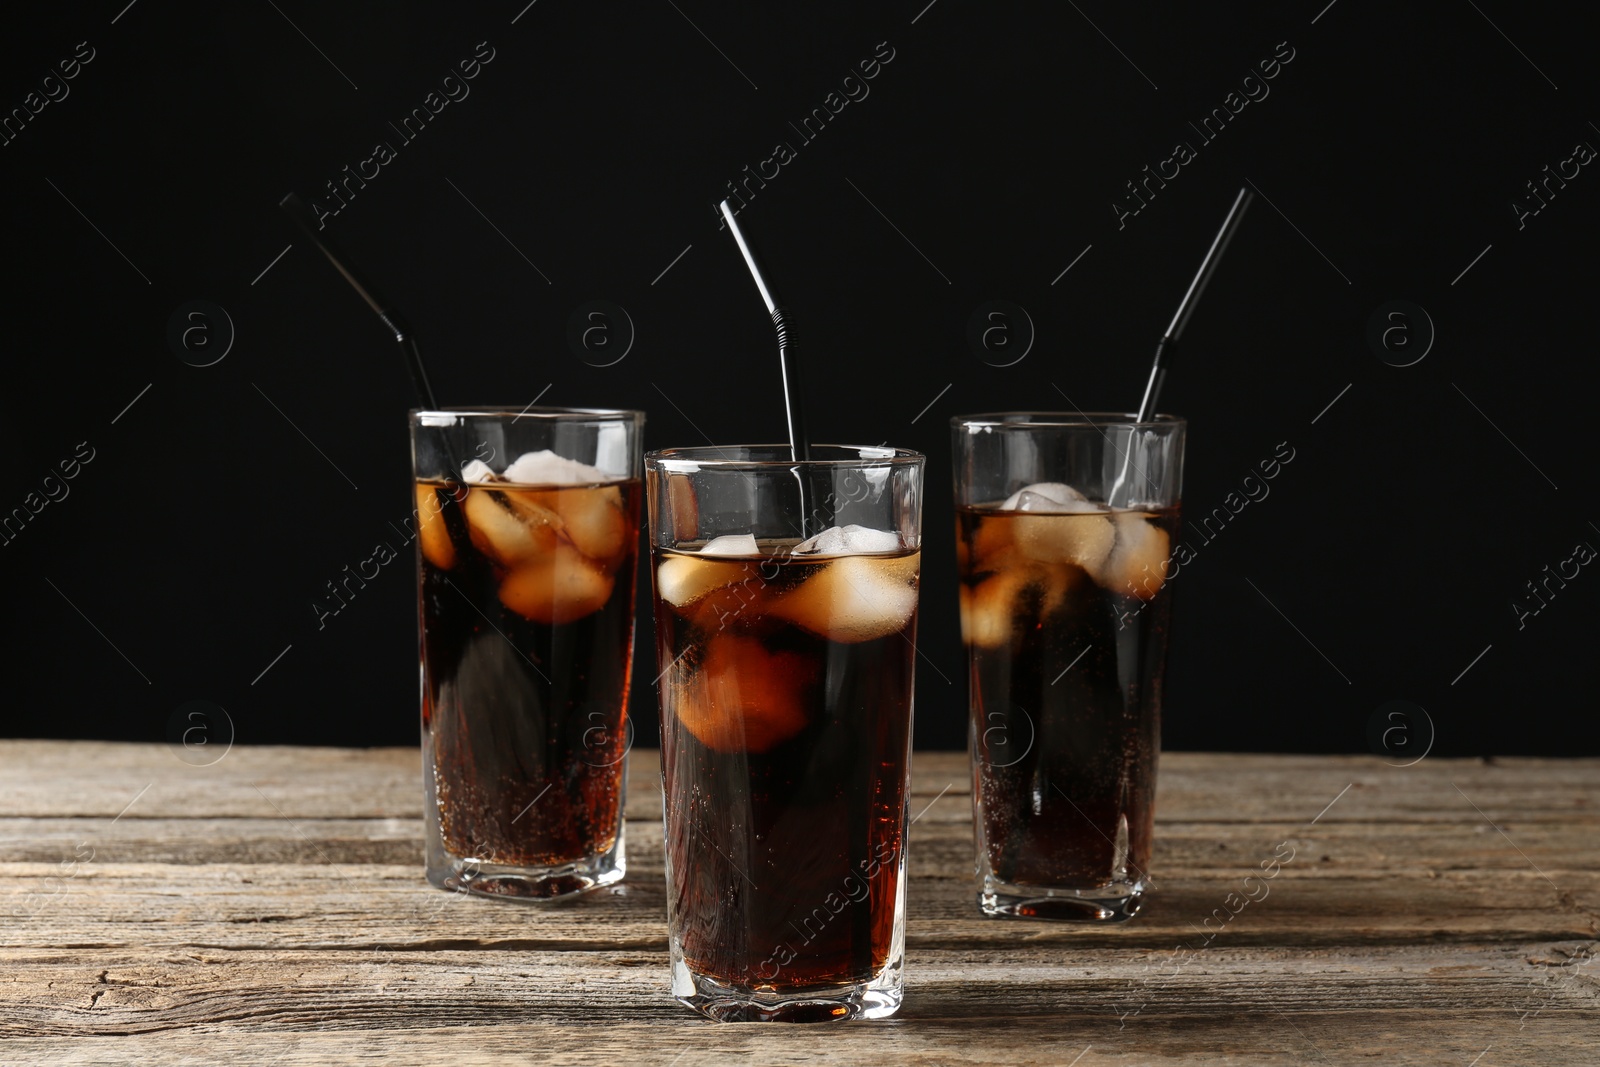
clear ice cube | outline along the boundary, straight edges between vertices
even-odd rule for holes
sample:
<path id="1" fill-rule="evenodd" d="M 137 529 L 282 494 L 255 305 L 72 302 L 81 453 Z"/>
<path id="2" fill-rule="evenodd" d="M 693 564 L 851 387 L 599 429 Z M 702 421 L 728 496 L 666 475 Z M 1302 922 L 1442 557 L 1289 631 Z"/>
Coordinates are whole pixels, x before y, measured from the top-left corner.
<path id="1" fill-rule="evenodd" d="M 657 567 L 656 586 L 658 595 L 669 604 L 681 608 L 694 603 L 719 589 L 754 578 L 757 573 L 754 561 L 700 559 L 690 555 L 671 555 Z"/>
<path id="2" fill-rule="evenodd" d="M 502 477 L 507 481 L 529 486 L 556 485 L 593 484 L 610 480 L 602 471 L 582 463 L 560 456 L 548 449 L 522 454 L 504 470 Z"/>
<path id="3" fill-rule="evenodd" d="M 464 482 L 473 484 L 491 482 L 499 480 L 492 467 L 480 460 L 474 459 L 463 465 L 461 477 Z"/>
<path id="4" fill-rule="evenodd" d="M 917 606 L 920 553 L 901 557 L 843 556 L 821 567 L 798 586 L 777 597 L 766 611 L 834 641 L 853 644 L 886 636 L 903 628 Z"/>
<path id="5" fill-rule="evenodd" d="M 843 555 L 876 554 L 897 551 L 902 547 L 899 535 L 893 532 L 878 530 L 854 524 L 842 526 L 833 526 L 803 541 L 793 549 L 794 554 Z"/>
<path id="6" fill-rule="evenodd" d="M 504 566 L 514 566 L 551 551 L 556 547 L 561 520 L 556 513 L 529 498 L 530 494 L 494 490 L 478 487 L 468 493 L 463 507 L 470 537 L 476 547 Z"/>
<path id="7" fill-rule="evenodd" d="M 700 549 L 698 554 L 704 556 L 752 556 L 760 554 L 760 548 L 753 534 L 740 534 L 736 535 L 724 535 L 711 539 Z"/>
<path id="8" fill-rule="evenodd" d="M 553 624 L 573 621 L 599 610 L 609 600 L 614 584 L 614 578 L 566 543 L 560 543 L 550 552 L 515 567 L 502 580 L 499 593 L 502 604 L 532 621 Z"/>
<path id="9" fill-rule="evenodd" d="M 1090 568 L 1092 575 L 1100 585 L 1110 591 L 1147 600 L 1152 599 L 1164 584 L 1165 566 L 1169 558 L 1170 538 L 1165 530 L 1151 522 L 1146 514 L 1138 512 L 1117 512 L 1112 517 L 1116 542 L 1099 568 Z"/>
<path id="10" fill-rule="evenodd" d="M 1116 530 L 1109 515 L 1102 513 L 1086 513 L 1072 514 L 1049 513 L 1045 514 L 1024 514 L 1011 520 L 1016 547 L 1026 558 L 1049 563 L 1073 563 L 1093 573 L 1103 565 L 1113 549 L 1116 538 Z"/>
<path id="11" fill-rule="evenodd" d="M 1071 486 L 1064 483 L 1034 483 L 1016 491 L 1001 504 L 1000 510 L 1058 513 L 1073 513 L 1105 511 L 1103 507 L 1091 501 L 1083 494 Z"/>

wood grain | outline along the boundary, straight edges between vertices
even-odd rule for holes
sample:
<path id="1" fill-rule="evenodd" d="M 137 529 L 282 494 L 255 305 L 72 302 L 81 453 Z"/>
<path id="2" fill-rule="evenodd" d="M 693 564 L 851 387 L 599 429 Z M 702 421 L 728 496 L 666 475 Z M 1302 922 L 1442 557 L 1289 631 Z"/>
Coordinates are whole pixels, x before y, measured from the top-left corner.
<path id="1" fill-rule="evenodd" d="M 1600 828 L 1600 761 L 1427 761 L 1403 770 L 1370 758 L 1170 754 L 1162 758 L 1152 901 L 1136 921 L 1114 929 L 981 919 L 973 906 L 970 776 L 963 754 L 919 753 L 914 771 L 907 1004 L 892 1021 L 836 1027 L 714 1026 L 668 997 L 657 754 L 634 752 L 629 773 L 629 878 L 620 888 L 559 906 L 519 906 L 434 891 L 422 879 L 417 750 L 235 748 L 209 768 L 184 765 L 163 745 L 0 741 L 0 1063 L 495 1063 L 696 1062 L 952 1064 L 1319 1063 L 1595 1063 L 1600 1034 Z M 1222 901 L 1283 842 L 1295 850 L 1265 897 L 1231 916 Z"/>

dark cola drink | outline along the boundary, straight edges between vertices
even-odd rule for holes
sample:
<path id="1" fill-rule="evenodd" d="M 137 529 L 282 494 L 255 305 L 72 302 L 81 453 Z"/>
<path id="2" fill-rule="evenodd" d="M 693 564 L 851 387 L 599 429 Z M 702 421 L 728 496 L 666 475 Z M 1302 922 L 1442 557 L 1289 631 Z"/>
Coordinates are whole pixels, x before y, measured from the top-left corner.
<path id="1" fill-rule="evenodd" d="M 1150 855 L 1164 665 L 1170 616 L 1170 592 L 1165 576 L 1179 520 L 1177 509 L 1131 511 L 1096 509 L 1067 487 L 1059 487 L 1070 511 L 1051 512 L 1052 500 L 1035 493 L 1026 512 L 967 506 L 958 508 L 963 638 L 968 648 L 980 906 L 986 913 L 1083 920 L 1125 919 L 1137 912 L 1146 884 Z"/>
<path id="2" fill-rule="evenodd" d="M 669 908 L 673 937 L 674 993 L 715 1018 L 804 1020 L 890 1012 L 898 1005 L 904 898 L 904 836 L 920 551 L 808 557 L 738 537 L 718 539 L 696 551 L 656 550 L 656 622 L 660 661 L 669 664 L 661 680 Z M 828 1000 L 829 992 L 875 986 L 888 990 L 875 1009 L 872 998 Z"/>
<path id="3" fill-rule="evenodd" d="M 430 834 L 428 868 L 433 884 L 489 895 L 533 898 L 556 897 L 618 880 L 623 874 L 622 809 L 641 488 L 638 479 L 579 485 L 518 484 L 487 475 L 471 484 L 418 481 L 423 737 Z"/>

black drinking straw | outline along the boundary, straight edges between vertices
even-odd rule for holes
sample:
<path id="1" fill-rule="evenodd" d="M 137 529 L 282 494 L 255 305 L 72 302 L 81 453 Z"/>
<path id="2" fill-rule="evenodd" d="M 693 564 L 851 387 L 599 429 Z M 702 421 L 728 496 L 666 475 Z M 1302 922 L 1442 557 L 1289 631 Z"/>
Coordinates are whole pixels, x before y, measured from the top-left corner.
<path id="1" fill-rule="evenodd" d="M 1234 202 L 1157 347 L 1143 399 L 1138 410 L 1138 422 L 1145 422 L 1153 417 L 1161 388 L 1172 363 L 1173 354 L 1181 335 L 1239 226 L 1254 194 L 1247 186 L 1240 189 Z"/>
<path id="2" fill-rule="evenodd" d="M 803 404 L 803 395 L 799 364 L 791 351 L 790 324 L 787 314 L 760 268 L 754 251 L 737 222 L 728 200 L 723 199 L 718 207 L 734 238 L 773 321 L 777 334 L 784 393 L 787 427 L 792 459 L 798 462 L 809 459 L 809 443 L 806 435 Z"/>
<path id="3" fill-rule="evenodd" d="M 416 337 L 409 325 L 392 306 L 372 289 L 355 269 L 347 256 L 341 253 L 328 237 L 323 236 L 317 229 L 312 215 L 297 194 L 290 192 L 280 202 L 280 206 L 308 238 L 325 256 L 375 314 L 400 345 L 419 405 L 428 410 L 437 410 L 438 405 L 421 357 Z"/>
<path id="4" fill-rule="evenodd" d="M 1157 403 L 1180 338 L 1254 197 L 1251 188 L 1242 186 L 1167 328 L 1157 345 L 1143 397 L 1136 416 L 1136 423 L 1146 423 L 1155 416 Z M 1128 449 L 1124 454 L 1122 468 L 1108 496 L 1108 505 L 1116 508 L 1119 496 L 1126 498 L 1129 471 L 1138 434 L 1136 426 L 1129 426 Z"/>

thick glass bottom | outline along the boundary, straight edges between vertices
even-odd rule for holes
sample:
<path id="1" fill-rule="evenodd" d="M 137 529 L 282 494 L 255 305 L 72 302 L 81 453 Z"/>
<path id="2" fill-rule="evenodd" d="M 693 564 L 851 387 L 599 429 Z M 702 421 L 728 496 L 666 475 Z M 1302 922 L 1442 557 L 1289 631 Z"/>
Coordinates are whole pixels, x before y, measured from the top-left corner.
<path id="1" fill-rule="evenodd" d="M 989 877 L 984 879 L 977 896 L 979 908 L 987 916 L 1074 922 L 1124 922 L 1139 913 L 1146 887 L 1143 879 L 1113 882 L 1108 885 L 1084 888 L 1023 886 L 1009 885 Z"/>
<path id="2" fill-rule="evenodd" d="M 903 999 L 903 957 L 896 955 L 876 976 L 865 982 L 766 990 L 737 987 L 694 972 L 674 952 L 672 993 L 681 1003 L 718 1022 L 778 1022 L 805 1023 L 886 1018 L 898 1011 Z"/>
<path id="3" fill-rule="evenodd" d="M 625 844 L 623 831 L 620 826 L 615 843 L 610 850 L 598 856 L 571 863 L 547 867 L 524 867 L 493 864 L 469 857 L 456 857 L 439 850 L 430 850 L 427 868 L 428 881 L 437 888 L 495 899 L 543 902 L 560 900 L 619 882 L 625 875 Z"/>

